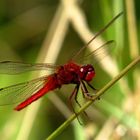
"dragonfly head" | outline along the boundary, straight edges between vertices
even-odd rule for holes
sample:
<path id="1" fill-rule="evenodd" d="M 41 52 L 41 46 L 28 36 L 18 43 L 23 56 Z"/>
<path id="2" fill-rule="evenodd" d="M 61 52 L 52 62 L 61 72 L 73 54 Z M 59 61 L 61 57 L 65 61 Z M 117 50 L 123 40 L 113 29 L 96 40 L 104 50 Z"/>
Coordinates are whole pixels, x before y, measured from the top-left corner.
<path id="1" fill-rule="evenodd" d="M 80 71 L 80 78 L 85 81 L 87 81 L 87 82 L 92 80 L 95 75 L 95 71 L 92 65 L 88 64 L 86 65 L 81 66 Z"/>

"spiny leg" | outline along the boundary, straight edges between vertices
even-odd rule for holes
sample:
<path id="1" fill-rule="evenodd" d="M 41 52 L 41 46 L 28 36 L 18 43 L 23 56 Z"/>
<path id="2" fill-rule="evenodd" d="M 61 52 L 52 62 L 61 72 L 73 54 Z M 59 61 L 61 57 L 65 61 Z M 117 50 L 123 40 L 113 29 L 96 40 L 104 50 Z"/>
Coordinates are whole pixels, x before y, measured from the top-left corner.
<path id="1" fill-rule="evenodd" d="M 75 97 L 75 101 L 79 106 L 80 108 L 81 106 L 79 102 L 78 102 L 77 98 L 79 87 L 81 85 L 78 84 L 75 88 L 74 90 L 69 98 L 69 104 L 72 108 L 73 112 L 76 114 L 77 118 L 78 121 L 81 126 L 82 124 L 78 117 L 76 112 L 73 107 L 72 104 L 71 100 L 74 95 Z M 84 111 L 84 113 L 83 111 L 84 115 L 88 117 L 87 113 Z"/>
<path id="2" fill-rule="evenodd" d="M 84 82 L 82 80 L 81 82 L 81 89 L 84 97 L 86 97 L 86 98 L 91 100 L 92 99 L 92 95 L 90 95 L 88 91 Z"/>
<path id="3" fill-rule="evenodd" d="M 92 97 L 89 93 L 84 82 L 81 80 L 80 79 L 81 88 L 83 96 L 83 98 L 86 98 L 91 99 Z M 84 112 L 85 116 L 89 117 L 88 116 L 88 115 L 84 110 L 83 114 Z"/>
<path id="4" fill-rule="evenodd" d="M 70 95 L 70 97 L 69 97 L 69 105 L 72 109 L 75 114 L 80 125 L 82 125 L 82 123 L 80 121 L 75 110 L 74 110 L 74 107 L 73 108 L 72 101 L 71 101 L 73 96 L 77 96 L 78 90 L 79 90 L 79 84 L 76 85 L 76 87 L 74 89 L 71 95 Z M 78 101 L 75 102 L 80 106 L 81 106 Z M 78 100 L 76 99 L 76 100 Z"/>
<path id="5" fill-rule="evenodd" d="M 79 106 L 80 108 L 81 106 L 77 99 L 78 91 L 78 89 L 77 92 L 75 94 L 75 101 Z M 77 86 L 77 90 L 78 88 L 79 90 L 79 83 Z"/>
<path id="6" fill-rule="evenodd" d="M 81 109 L 81 106 L 77 99 L 78 91 L 77 92 L 75 95 L 75 101 L 79 106 Z M 84 112 L 85 116 L 88 116 L 86 112 L 84 110 L 83 114 Z M 78 88 L 79 90 L 79 86 L 80 86 L 79 84 Z"/>
<path id="7" fill-rule="evenodd" d="M 98 90 L 91 85 L 91 84 L 87 82 L 88 86 L 94 90 L 95 90 L 95 95 L 98 91 L 100 90 Z M 98 101 L 100 98 L 101 97 L 98 97 Z"/>
<path id="8" fill-rule="evenodd" d="M 75 114 L 75 111 L 72 105 L 72 101 L 71 101 L 73 97 L 74 96 L 78 93 L 79 85 L 76 85 L 76 86 L 70 96 L 68 100 L 70 108 L 74 111 Z"/>
<path id="9" fill-rule="evenodd" d="M 87 82 L 88 86 L 94 90 L 97 91 L 97 89 L 93 87 L 90 83 Z"/>
<path id="10" fill-rule="evenodd" d="M 90 95 L 88 91 L 84 82 L 82 80 L 81 83 L 81 87 L 83 94 L 83 96 L 90 100 L 92 100 L 93 95 Z M 88 83 L 87 83 L 90 87 L 96 90 L 93 86 Z M 98 97 L 98 100 L 100 100 L 100 97 Z M 94 96 L 95 96 L 95 95 L 94 94 Z"/>

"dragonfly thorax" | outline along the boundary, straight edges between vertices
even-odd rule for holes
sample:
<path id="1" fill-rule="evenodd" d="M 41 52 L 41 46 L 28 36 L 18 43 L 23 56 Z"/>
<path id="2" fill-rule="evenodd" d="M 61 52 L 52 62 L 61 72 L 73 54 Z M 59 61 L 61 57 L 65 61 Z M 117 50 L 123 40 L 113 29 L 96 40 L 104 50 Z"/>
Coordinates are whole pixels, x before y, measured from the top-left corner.
<path id="1" fill-rule="evenodd" d="M 87 81 L 87 82 L 92 80 L 95 75 L 95 71 L 92 65 L 89 64 L 81 66 L 79 76 L 80 74 L 80 78 L 85 81 Z"/>
<path id="2" fill-rule="evenodd" d="M 82 66 L 72 62 L 71 62 L 67 63 L 67 64 L 60 67 L 59 68 L 56 73 L 57 77 L 58 84 L 60 85 L 60 86 L 64 84 L 68 84 L 72 83 L 75 84 L 79 84 L 81 80 L 83 80 L 87 82 L 91 81 L 93 78 L 95 74 L 95 72 L 93 66 L 89 64 L 85 65 Z"/>

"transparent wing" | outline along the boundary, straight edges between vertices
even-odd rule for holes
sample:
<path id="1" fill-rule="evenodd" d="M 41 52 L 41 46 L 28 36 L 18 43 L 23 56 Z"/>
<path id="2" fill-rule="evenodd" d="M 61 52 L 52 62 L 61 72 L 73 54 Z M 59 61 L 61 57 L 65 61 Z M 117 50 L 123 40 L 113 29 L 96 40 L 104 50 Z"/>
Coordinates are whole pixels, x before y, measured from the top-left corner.
<path id="1" fill-rule="evenodd" d="M 84 52 L 86 48 L 88 48 L 91 43 L 99 36 L 104 32 L 105 32 L 108 27 L 117 19 L 124 13 L 122 12 L 121 12 L 118 14 L 107 24 L 98 32 L 95 34 L 96 35 L 92 37 L 94 38 L 90 38 L 92 39 L 84 46 L 73 56 L 73 60 L 77 60 L 75 59 L 79 58 L 79 56 L 80 56 L 82 52 Z"/>
<path id="2" fill-rule="evenodd" d="M 93 60 L 93 62 L 91 63 L 96 64 L 94 63 L 99 62 L 106 56 L 108 56 L 114 47 L 115 45 L 115 41 L 111 40 L 112 41 L 108 41 L 95 50 L 94 50 L 86 55 L 86 53 L 84 57 L 85 58 L 81 58 L 82 61 L 84 61 L 84 63 L 90 59 L 91 60 Z M 94 57 L 94 61 L 93 59 Z"/>
<path id="3" fill-rule="evenodd" d="M 3 61 L 1 62 L 0 63 L 0 73 L 3 74 L 12 74 L 10 75 L 15 74 L 17 74 L 29 71 L 44 70 L 45 70 L 52 69 L 50 70 L 56 69 L 56 67 L 58 66 L 47 63 L 39 63 L 33 64 L 27 63 L 17 62 L 7 61 Z"/>
<path id="4" fill-rule="evenodd" d="M 33 94 L 40 90 L 46 83 L 47 81 L 48 83 L 48 77 L 40 77 L 40 78 L 32 80 L 27 82 L 21 83 L 14 85 L 3 88 L 0 89 L 0 105 L 5 105 L 17 103 L 24 100 L 29 97 Z"/>

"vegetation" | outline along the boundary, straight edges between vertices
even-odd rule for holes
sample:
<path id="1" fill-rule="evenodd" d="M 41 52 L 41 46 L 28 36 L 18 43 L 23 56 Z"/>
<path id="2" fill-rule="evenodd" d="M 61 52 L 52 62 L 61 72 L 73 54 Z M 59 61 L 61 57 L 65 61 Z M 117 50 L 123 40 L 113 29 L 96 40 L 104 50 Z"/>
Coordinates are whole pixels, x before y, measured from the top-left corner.
<path id="1" fill-rule="evenodd" d="M 128 70 L 133 67 L 128 73 L 122 73 L 126 66 L 136 58 L 140 60 L 139 52 L 138 37 L 140 26 L 139 17 L 139 6 L 140 2 L 138 0 L 134 1 L 122 1 L 96 0 L 78 1 L 74 0 L 68 1 L 63 0 L 59 1 L 53 0 L 20 1 L 16 0 L 15 1 L 1 0 L 0 5 L 0 61 L 10 60 L 34 63 L 39 62 L 43 63 L 64 64 L 82 47 L 115 16 L 119 13 L 123 11 L 123 15 L 116 20 L 105 32 L 95 39 L 81 56 L 83 59 L 82 63 L 91 63 L 95 66 L 96 76 L 93 80 L 92 84 L 95 88 L 100 89 L 95 98 L 102 94 L 100 99 L 91 104 L 91 101 L 84 100 L 79 90 L 78 98 L 83 108 L 79 108 L 78 105 L 73 102 L 74 107 L 80 116 L 76 117 L 70 109 L 67 103 L 68 98 L 74 87 L 74 85 L 66 85 L 60 89 L 51 92 L 25 109 L 19 112 L 14 111 L 13 109 L 16 105 L 0 106 L 0 136 L 1 140 L 37 140 L 52 139 L 83 140 L 90 140 L 88 139 L 100 140 L 104 139 L 109 140 L 136 140 L 140 139 L 140 113 L 139 115 L 140 107 L 139 95 L 140 87 L 140 76 L 139 64 L 134 67 L 134 60 L 133 65 L 129 65 Z M 45 74 L 49 75 L 50 71 L 43 71 L 40 73 L 38 72 L 28 73 L 12 76 L 1 74 L 0 77 L 0 88 L 35 78 Z M 96 59 L 93 55 L 87 58 L 83 56 L 87 54 L 108 41 L 109 40 L 114 40 L 115 44 L 109 50 L 109 54 L 101 53 Z M 120 74 L 123 78 L 115 84 L 113 82 L 105 93 L 102 93 L 103 87 L 113 79 L 116 83 L 115 77 Z M 87 116 L 82 112 L 87 104 L 88 108 L 86 110 Z M 83 124 L 79 125 L 78 119 Z M 90 88 L 89 91 L 94 92 Z M 61 126 L 63 128 L 60 132 Z"/>

